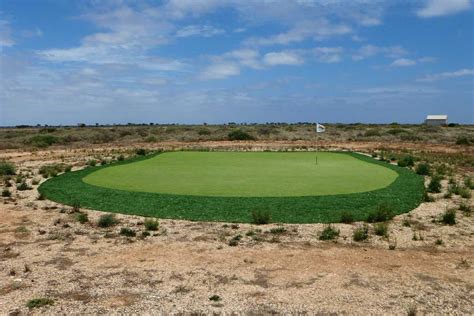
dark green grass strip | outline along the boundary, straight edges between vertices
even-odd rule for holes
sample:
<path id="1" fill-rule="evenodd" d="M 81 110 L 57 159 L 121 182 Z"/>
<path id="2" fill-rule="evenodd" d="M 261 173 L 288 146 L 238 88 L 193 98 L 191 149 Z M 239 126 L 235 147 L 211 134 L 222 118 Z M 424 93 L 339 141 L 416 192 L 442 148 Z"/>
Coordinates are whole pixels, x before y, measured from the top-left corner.
<path id="1" fill-rule="evenodd" d="M 293 223 L 323 223 L 338 222 L 343 212 L 351 212 L 355 220 L 363 220 L 381 204 L 390 205 L 393 212 L 399 214 L 407 212 L 417 207 L 422 201 L 424 189 L 423 178 L 410 170 L 379 161 L 363 155 L 352 153 L 346 153 L 354 157 L 370 163 L 379 164 L 396 171 L 399 175 L 395 181 L 387 187 L 382 189 L 361 193 L 320 196 L 290 197 L 213 197 L 178 195 L 126 191 L 95 186 L 84 183 L 82 178 L 94 171 L 108 166 L 90 167 L 79 171 L 67 173 L 51 179 L 45 182 L 39 187 L 39 191 L 47 198 L 54 201 L 69 205 L 79 202 L 82 207 L 104 211 L 172 219 L 184 219 L 196 221 L 252 222 L 251 210 L 267 210 L 271 212 L 272 222 Z M 115 163 L 109 166 L 136 162 L 153 156 L 146 156 Z"/>

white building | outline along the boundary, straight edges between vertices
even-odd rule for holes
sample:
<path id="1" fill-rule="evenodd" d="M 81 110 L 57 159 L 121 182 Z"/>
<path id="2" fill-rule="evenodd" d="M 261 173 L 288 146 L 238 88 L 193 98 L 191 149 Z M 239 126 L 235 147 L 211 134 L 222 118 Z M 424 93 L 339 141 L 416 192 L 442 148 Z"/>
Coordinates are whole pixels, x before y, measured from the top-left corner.
<path id="1" fill-rule="evenodd" d="M 448 123 L 448 116 L 446 115 L 428 115 L 426 118 L 425 123 L 426 125 L 437 126 L 447 125 Z"/>

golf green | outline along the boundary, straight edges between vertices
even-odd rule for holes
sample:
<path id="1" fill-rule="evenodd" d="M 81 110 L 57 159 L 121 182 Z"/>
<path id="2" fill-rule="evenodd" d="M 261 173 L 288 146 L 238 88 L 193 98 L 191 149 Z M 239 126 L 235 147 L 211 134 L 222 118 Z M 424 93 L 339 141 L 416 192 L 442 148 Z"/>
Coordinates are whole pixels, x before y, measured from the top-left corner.
<path id="1" fill-rule="evenodd" d="M 318 152 L 213 152 L 167 152 L 139 162 L 102 169 L 90 174 L 82 180 L 86 183 L 102 187 L 131 191 L 182 195 L 244 197 L 312 196 L 354 193 L 370 191 L 386 187 L 395 180 L 398 175 L 395 171 L 376 164 L 372 164 L 342 153 Z"/>
<path id="2" fill-rule="evenodd" d="M 53 177 L 41 184 L 38 190 L 43 196 L 56 202 L 104 211 L 172 219 L 183 219 L 199 221 L 253 222 L 253 211 L 270 212 L 272 222 L 291 223 L 325 223 L 338 222 L 349 214 L 355 221 L 366 220 L 369 215 L 382 207 L 395 215 L 410 211 L 422 202 L 424 191 L 424 179 L 407 168 L 403 168 L 356 153 L 317 152 L 189 152 L 184 151 L 159 153 L 112 163 L 108 165 L 91 167 Z"/>

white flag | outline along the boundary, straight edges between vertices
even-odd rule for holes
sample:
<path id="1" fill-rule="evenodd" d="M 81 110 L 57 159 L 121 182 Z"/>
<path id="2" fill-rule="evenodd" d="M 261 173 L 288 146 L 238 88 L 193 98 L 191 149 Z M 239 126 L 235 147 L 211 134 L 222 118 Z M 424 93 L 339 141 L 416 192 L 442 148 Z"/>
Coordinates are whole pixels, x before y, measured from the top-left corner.
<path id="1" fill-rule="evenodd" d="M 325 126 L 321 124 L 317 123 L 316 130 L 317 133 L 320 133 L 325 132 Z"/>

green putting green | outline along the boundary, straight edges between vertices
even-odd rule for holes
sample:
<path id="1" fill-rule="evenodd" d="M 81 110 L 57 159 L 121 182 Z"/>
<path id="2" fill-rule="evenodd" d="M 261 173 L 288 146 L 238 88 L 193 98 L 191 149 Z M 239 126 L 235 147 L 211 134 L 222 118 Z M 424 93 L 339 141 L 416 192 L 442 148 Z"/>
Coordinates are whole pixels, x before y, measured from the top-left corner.
<path id="1" fill-rule="evenodd" d="M 44 197 L 61 203 L 104 211 L 172 219 L 183 219 L 200 221 L 253 222 L 252 211 L 270 211 L 272 222 L 293 223 L 338 222 L 349 213 L 355 221 L 362 220 L 382 206 L 388 207 L 393 215 L 411 211 L 422 202 L 424 191 L 424 178 L 407 169 L 376 160 L 367 156 L 353 153 L 311 152 L 168 152 L 143 156 L 102 166 L 90 167 L 74 172 L 69 172 L 47 180 L 37 189 Z"/>
<path id="2" fill-rule="evenodd" d="M 174 152 L 168 152 L 143 161 L 99 170 L 90 174 L 82 180 L 86 183 L 102 187 L 131 191 L 183 195 L 237 197 L 268 197 L 329 195 L 366 192 L 386 187 L 395 180 L 398 175 L 395 171 L 376 164 L 369 163 L 343 153 L 319 152 Z"/>

